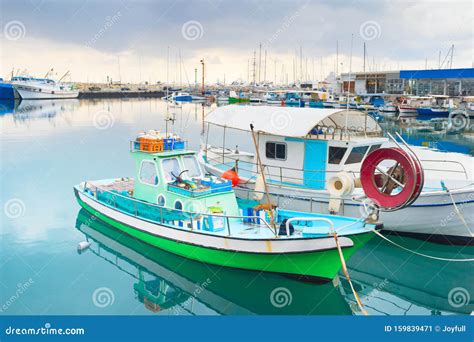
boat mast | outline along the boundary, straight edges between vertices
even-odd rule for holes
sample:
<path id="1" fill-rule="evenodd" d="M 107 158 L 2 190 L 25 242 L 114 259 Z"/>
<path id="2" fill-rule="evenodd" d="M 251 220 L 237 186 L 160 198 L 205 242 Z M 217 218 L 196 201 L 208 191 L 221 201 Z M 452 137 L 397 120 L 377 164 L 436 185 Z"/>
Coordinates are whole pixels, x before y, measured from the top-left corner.
<path id="1" fill-rule="evenodd" d="M 260 42 L 259 49 L 259 58 L 258 75 L 258 80 L 260 84 L 261 81 L 261 59 L 262 55 L 261 57 L 262 49 L 262 45 Z"/>
<path id="2" fill-rule="evenodd" d="M 347 91 L 346 107 L 345 126 L 346 133 L 349 138 L 348 130 L 347 132 L 348 126 L 348 118 L 349 102 L 350 86 L 351 82 L 352 62 L 353 41 L 353 39 L 354 35 L 352 33 L 351 38 L 350 58 L 349 67 L 349 77 Z"/>

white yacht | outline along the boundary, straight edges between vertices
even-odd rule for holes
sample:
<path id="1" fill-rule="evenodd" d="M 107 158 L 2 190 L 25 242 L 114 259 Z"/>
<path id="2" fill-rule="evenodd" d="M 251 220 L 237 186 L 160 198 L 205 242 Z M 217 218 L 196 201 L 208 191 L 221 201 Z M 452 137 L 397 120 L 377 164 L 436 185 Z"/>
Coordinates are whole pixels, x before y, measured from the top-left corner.
<path id="1" fill-rule="evenodd" d="M 53 99 L 76 98 L 78 97 L 79 93 L 77 89 L 75 89 L 73 85 L 54 81 L 54 80 L 46 78 L 38 78 L 18 76 L 17 77 L 13 77 L 11 83 L 20 95 L 22 99 Z"/>

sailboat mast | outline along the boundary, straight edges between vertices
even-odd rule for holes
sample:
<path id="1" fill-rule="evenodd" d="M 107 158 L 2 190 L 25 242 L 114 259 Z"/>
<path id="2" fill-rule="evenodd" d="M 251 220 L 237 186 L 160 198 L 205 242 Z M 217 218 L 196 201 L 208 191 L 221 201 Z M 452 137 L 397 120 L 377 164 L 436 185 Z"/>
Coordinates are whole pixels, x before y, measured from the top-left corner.
<path id="1" fill-rule="evenodd" d="M 261 81 L 261 59 L 262 55 L 261 57 L 262 49 L 262 45 L 260 42 L 259 49 L 259 59 L 258 76 L 258 80 L 260 84 Z"/>

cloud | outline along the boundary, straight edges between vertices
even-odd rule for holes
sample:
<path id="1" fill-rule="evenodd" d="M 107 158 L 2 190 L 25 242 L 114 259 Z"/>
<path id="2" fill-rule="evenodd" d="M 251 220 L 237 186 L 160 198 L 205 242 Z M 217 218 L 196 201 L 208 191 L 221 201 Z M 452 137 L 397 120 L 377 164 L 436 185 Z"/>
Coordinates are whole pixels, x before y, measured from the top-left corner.
<path id="1" fill-rule="evenodd" d="M 13 19 L 23 23 L 26 29 L 25 37 L 19 41 L 8 41 L 2 36 L 2 45 L 6 46 L 2 74 L 8 72 L 11 67 L 46 70 L 52 65 L 63 65 L 65 69 L 71 69 L 74 78 L 104 79 L 109 74 L 118 74 L 118 59 L 120 59 L 123 77 L 136 80 L 137 70 L 140 56 L 141 67 L 150 78 L 164 80 L 169 46 L 171 71 L 174 79 L 181 63 L 190 78 L 203 55 L 209 61 L 208 79 L 214 81 L 225 73 L 228 80 L 248 77 L 248 62 L 252 63 L 253 53 L 262 42 L 268 51 L 267 69 L 270 76 L 274 73 L 273 60 L 278 59 L 277 71 L 281 79 L 282 69 L 292 79 L 294 59 L 298 63 L 300 45 L 303 50 L 303 67 L 308 66 L 308 74 L 312 74 L 313 58 L 318 75 L 322 55 L 324 74 L 335 69 L 336 40 L 339 42 L 339 61 L 348 71 L 351 35 L 354 34 L 353 53 L 353 71 L 361 68 L 362 44 L 366 43 L 370 65 L 395 69 L 400 66 L 422 68 L 427 57 L 429 66 L 437 67 L 439 50 L 446 54 L 452 43 L 456 46 L 453 66 L 468 67 L 472 65 L 472 42 L 471 21 L 472 5 L 470 1 L 420 1 L 416 2 L 402 1 L 237 1 L 89 1 L 31 1 L 26 0 L 3 3 L 3 25 Z M 183 36 L 183 25 L 190 21 L 199 23 L 202 30 L 194 40 Z M 361 24 L 372 22 L 379 31 L 375 39 L 364 39 L 360 33 Z M 35 59 L 22 58 L 26 42 L 35 46 L 44 46 Z"/>

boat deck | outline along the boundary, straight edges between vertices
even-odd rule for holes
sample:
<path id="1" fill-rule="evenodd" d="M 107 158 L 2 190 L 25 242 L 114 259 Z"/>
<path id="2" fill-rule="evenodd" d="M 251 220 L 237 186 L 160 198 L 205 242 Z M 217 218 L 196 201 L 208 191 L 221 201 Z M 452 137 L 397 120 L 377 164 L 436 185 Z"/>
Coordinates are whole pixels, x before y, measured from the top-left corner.
<path id="1" fill-rule="evenodd" d="M 276 210 L 275 224 L 271 226 L 268 213 L 264 214 L 258 206 L 254 207 L 248 203 L 238 202 L 242 212 L 242 216 L 236 217 L 214 214 L 187 212 L 165 207 L 161 207 L 155 204 L 138 200 L 133 197 L 133 179 L 127 178 L 87 182 L 84 192 L 89 196 L 94 198 L 102 204 L 119 211 L 153 223 L 194 232 L 220 236 L 229 236 L 247 239 L 275 239 L 275 232 L 279 231 L 282 222 L 286 219 L 292 219 L 292 224 L 294 231 L 293 235 L 287 236 L 284 224 L 279 239 L 293 239 L 326 237 L 334 231 L 341 235 L 349 235 L 365 232 L 371 228 L 365 226 L 364 220 L 339 216 L 311 213 L 306 213 L 280 209 Z"/>

